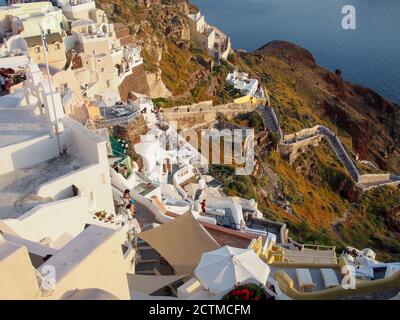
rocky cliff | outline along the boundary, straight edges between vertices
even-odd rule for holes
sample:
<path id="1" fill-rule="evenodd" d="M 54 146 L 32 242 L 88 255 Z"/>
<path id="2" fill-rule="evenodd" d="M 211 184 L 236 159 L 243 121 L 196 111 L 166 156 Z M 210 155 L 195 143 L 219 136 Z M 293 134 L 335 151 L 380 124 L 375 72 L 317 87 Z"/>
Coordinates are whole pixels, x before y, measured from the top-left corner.
<path id="1" fill-rule="evenodd" d="M 345 81 L 342 76 L 346 70 L 332 72 L 317 65 L 311 53 L 306 50 L 288 42 L 274 41 L 251 53 L 239 53 L 240 64 L 256 76 L 262 79 L 267 88 L 270 92 L 275 106 L 283 118 L 284 131 L 291 132 L 322 122 L 327 124 L 344 135 L 349 137 L 348 146 L 360 160 L 370 160 L 376 164 L 382 169 L 394 172 L 400 172 L 400 107 L 382 97 L 371 89 Z"/>
<path id="2" fill-rule="evenodd" d="M 186 0 L 163 1 L 155 0 L 116 0 L 110 1 L 98 0 L 98 4 L 107 14 L 111 20 L 125 26 L 133 37 L 135 43 L 142 46 L 142 52 L 145 62 L 145 70 L 150 90 L 150 95 L 154 98 L 176 96 L 187 97 L 199 78 L 205 76 L 203 66 L 194 59 L 191 51 L 192 47 L 190 40 L 190 31 L 186 15 L 190 12 L 190 6 Z M 125 37 L 124 31 L 119 31 L 121 35 Z"/>
<path id="3" fill-rule="evenodd" d="M 146 74 L 143 65 L 140 65 L 132 69 L 132 74 L 126 77 L 120 85 L 118 89 L 119 89 L 120 96 L 122 101 L 126 101 L 129 97 L 130 99 L 131 92 L 147 95 L 151 94 L 150 93 L 150 89 L 147 80 Z"/>
<path id="4" fill-rule="evenodd" d="M 358 247 L 370 247 L 377 250 L 382 258 L 400 256 L 400 237 L 398 231 L 398 212 L 389 211 L 400 202 L 400 190 L 385 187 L 361 194 L 355 187 L 346 171 L 338 161 L 332 150 L 325 142 L 316 147 L 309 147 L 292 165 L 271 148 L 272 134 L 265 141 L 266 147 L 258 157 L 259 162 L 254 176 L 234 177 L 226 187 L 227 193 L 256 198 L 261 209 L 268 218 L 286 222 L 297 240 L 304 242 L 315 242 L 343 246 L 349 243 Z M 377 169 L 366 168 L 355 159 L 371 161 L 381 171 L 400 173 L 400 107 L 382 97 L 370 89 L 344 81 L 346 70 L 329 71 L 317 65 L 315 60 L 310 52 L 291 43 L 274 41 L 253 52 L 237 52 L 230 60 L 242 70 L 259 79 L 269 92 L 272 104 L 277 112 L 282 128 L 286 134 L 291 133 L 320 124 L 328 127 L 338 135 L 360 170 L 370 172 Z M 199 50 L 190 40 L 190 34 L 186 15 L 192 8 L 186 0 L 110 0 L 97 0 L 113 21 L 121 23 L 119 36 L 129 42 L 126 27 L 135 43 L 143 46 L 144 69 L 151 97 L 168 97 L 168 105 L 185 104 L 212 99 L 221 103 L 230 98 L 224 89 L 226 73 L 232 70 L 232 65 L 227 62 L 215 67 L 206 52 Z M 257 122 L 250 116 L 248 123 Z"/>
<path id="5" fill-rule="evenodd" d="M 372 90 L 343 80 L 346 70 L 336 70 L 332 72 L 317 65 L 315 60 L 310 52 L 291 43 L 279 41 L 272 41 L 254 52 L 241 52 L 236 54 L 239 68 L 260 79 L 270 93 L 271 101 L 279 117 L 281 126 L 286 134 L 291 133 L 320 124 L 327 126 L 340 137 L 361 172 L 389 171 L 396 173 L 400 173 L 400 107 L 382 97 Z M 291 165 L 274 152 L 262 160 L 267 165 L 280 177 L 279 187 L 281 192 L 278 198 L 273 198 L 266 206 L 275 213 L 270 217 L 286 221 L 299 241 L 311 242 L 316 241 L 340 246 L 349 243 L 359 247 L 368 246 L 378 251 L 382 259 L 400 257 L 397 211 L 391 211 L 394 206 L 400 203 L 400 190 L 388 187 L 382 187 L 362 194 L 356 189 L 349 176 L 325 142 L 316 147 L 308 147 L 303 154 Z M 356 159 L 372 161 L 378 169 L 367 168 Z M 265 196 L 258 193 L 259 200 Z M 260 186 L 259 190 L 266 189 Z"/>

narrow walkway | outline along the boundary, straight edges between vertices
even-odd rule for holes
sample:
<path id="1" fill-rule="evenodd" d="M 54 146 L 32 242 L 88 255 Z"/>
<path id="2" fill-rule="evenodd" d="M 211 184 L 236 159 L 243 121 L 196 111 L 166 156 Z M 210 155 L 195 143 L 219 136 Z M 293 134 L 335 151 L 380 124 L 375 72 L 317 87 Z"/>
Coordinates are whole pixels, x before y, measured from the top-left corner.
<path id="1" fill-rule="evenodd" d="M 298 140 L 285 140 L 276 115 L 272 107 L 259 106 L 257 109 L 262 117 L 264 124 L 270 131 L 279 133 L 281 139 L 280 143 L 289 145 L 312 137 L 316 135 L 321 135 L 326 138 L 333 149 L 337 157 L 344 166 L 353 180 L 361 189 L 365 190 L 385 185 L 400 185 L 400 176 L 394 174 L 382 175 L 373 178 L 371 175 L 361 175 L 351 158 L 338 137 L 328 128 L 323 126 L 319 126 L 318 130 L 308 135 L 302 135 Z"/>
<path id="2" fill-rule="evenodd" d="M 340 226 L 347 221 L 351 213 L 354 208 L 355 204 L 352 204 L 344 213 L 343 217 L 340 217 L 333 221 L 332 224 L 332 228 L 335 234 L 339 237 L 340 237 Z"/>
<path id="3" fill-rule="evenodd" d="M 328 141 L 334 150 L 335 154 L 345 167 L 354 181 L 357 182 L 359 181 L 360 175 L 357 169 L 344 147 L 338 137 L 329 129 L 325 127 L 320 127 L 319 131 Z"/>
<path id="4" fill-rule="evenodd" d="M 263 121 L 264 125 L 264 127 L 268 128 L 271 132 L 275 132 L 279 134 L 281 141 L 283 138 L 283 133 L 280 127 L 279 122 L 273 109 L 273 108 L 262 106 L 258 106 L 257 109 L 259 112 Z"/>

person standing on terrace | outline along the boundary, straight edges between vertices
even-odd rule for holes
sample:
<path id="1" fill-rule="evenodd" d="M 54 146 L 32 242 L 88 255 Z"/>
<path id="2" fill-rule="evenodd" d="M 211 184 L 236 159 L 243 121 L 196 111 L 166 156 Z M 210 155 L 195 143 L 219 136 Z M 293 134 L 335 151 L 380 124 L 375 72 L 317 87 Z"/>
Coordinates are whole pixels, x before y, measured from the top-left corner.
<path id="1" fill-rule="evenodd" d="M 129 216 L 134 216 L 136 213 L 135 200 L 130 196 L 130 192 L 129 189 L 126 189 L 123 194 L 121 201 L 125 207 L 125 209 L 129 210 L 130 214 Z M 129 217 L 129 220 L 131 220 L 131 217 Z"/>
<path id="2" fill-rule="evenodd" d="M 206 201 L 204 198 L 203 201 L 201 203 L 201 209 L 204 216 L 206 213 Z"/>

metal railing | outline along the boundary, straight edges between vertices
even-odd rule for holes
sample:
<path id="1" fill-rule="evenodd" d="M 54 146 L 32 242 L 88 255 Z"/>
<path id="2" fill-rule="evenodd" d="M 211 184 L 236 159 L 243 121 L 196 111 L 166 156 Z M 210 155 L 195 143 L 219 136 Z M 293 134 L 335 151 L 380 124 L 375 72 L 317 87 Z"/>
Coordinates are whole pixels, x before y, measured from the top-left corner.
<path id="1" fill-rule="evenodd" d="M 108 126 L 115 125 L 121 123 L 128 123 L 137 118 L 140 117 L 141 113 L 140 110 L 133 110 L 133 108 L 125 105 L 124 107 L 129 109 L 129 110 L 133 111 L 132 113 L 126 116 L 117 117 L 109 119 L 102 119 L 95 121 L 101 126 Z"/>

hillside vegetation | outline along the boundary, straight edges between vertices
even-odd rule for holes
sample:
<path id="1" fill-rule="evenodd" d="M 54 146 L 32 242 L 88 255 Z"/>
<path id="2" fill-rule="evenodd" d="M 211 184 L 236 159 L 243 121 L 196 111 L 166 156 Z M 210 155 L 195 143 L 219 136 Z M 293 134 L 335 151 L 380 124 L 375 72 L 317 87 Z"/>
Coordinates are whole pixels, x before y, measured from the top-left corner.
<path id="1" fill-rule="evenodd" d="M 400 215 L 392 215 L 392 208 L 400 203 L 400 190 L 388 187 L 375 189 L 361 194 L 327 143 L 323 140 L 318 147 L 311 147 L 291 165 L 276 152 L 277 136 L 268 132 L 268 139 L 259 146 L 257 169 L 253 176 L 236 177 L 232 168 L 221 166 L 211 167 L 212 173 L 222 180 L 226 194 L 257 199 L 260 208 L 267 218 L 286 222 L 289 226 L 293 237 L 302 242 L 315 242 L 336 245 L 340 247 L 350 244 L 360 248 L 370 247 L 378 252 L 378 259 L 400 258 L 400 238 L 398 228 Z M 287 134 L 319 124 L 327 126 L 338 135 L 353 158 L 372 161 L 380 170 L 366 167 L 357 162 L 357 166 L 363 172 L 400 172 L 400 107 L 386 100 L 370 89 L 344 81 L 342 77 L 346 70 L 331 72 L 318 66 L 310 52 L 288 42 L 274 41 L 253 52 L 235 53 L 230 59 L 243 71 L 260 80 L 267 89 L 283 130 Z M 150 87 L 164 87 L 170 92 L 170 96 L 152 96 L 157 104 L 166 107 L 213 99 L 216 104 L 231 101 L 234 97 L 228 93 L 225 82 L 226 74 L 232 70 L 232 63 L 214 65 L 207 53 L 197 48 L 190 38 L 186 14 L 195 9 L 184 0 L 156 1 L 148 7 L 139 7 L 137 1 L 119 0 L 96 0 L 113 21 L 127 24 L 137 44 L 141 44 L 148 79 L 157 79 L 158 83 L 149 83 Z M 258 133 L 263 129 L 256 113 L 234 119 L 235 124 L 254 127 Z"/>

